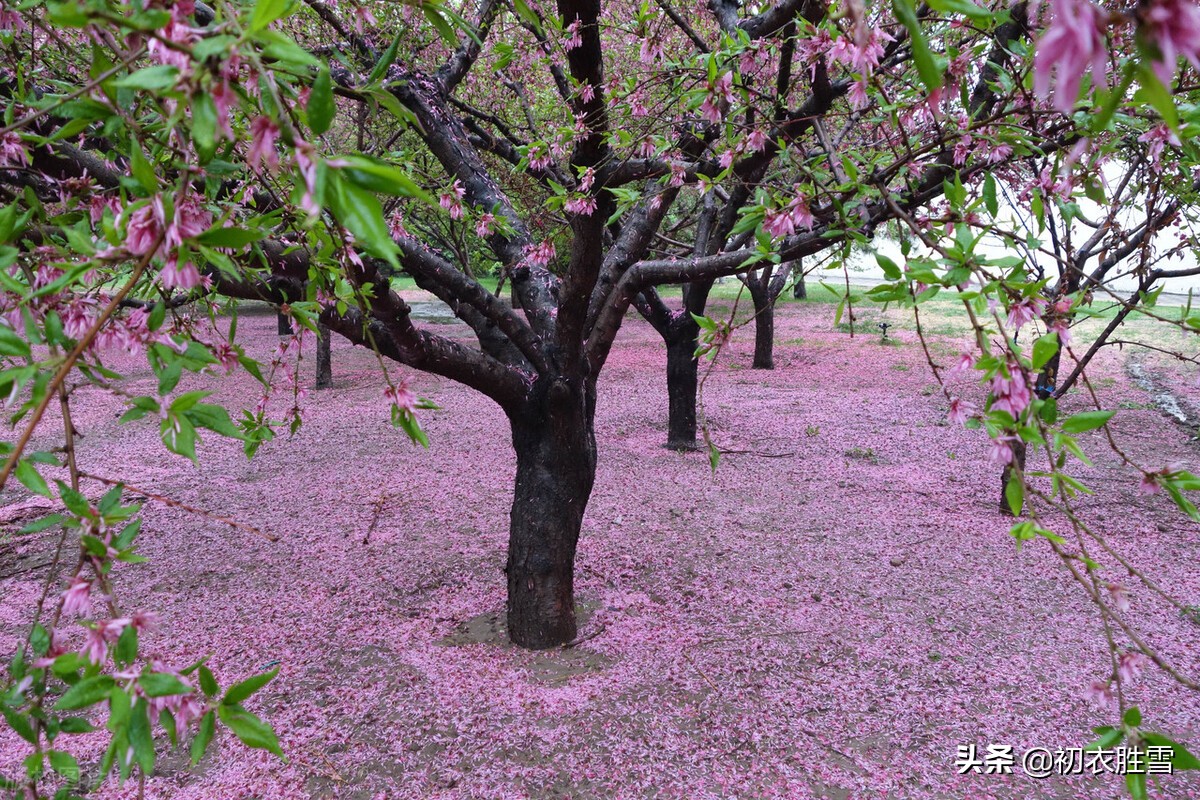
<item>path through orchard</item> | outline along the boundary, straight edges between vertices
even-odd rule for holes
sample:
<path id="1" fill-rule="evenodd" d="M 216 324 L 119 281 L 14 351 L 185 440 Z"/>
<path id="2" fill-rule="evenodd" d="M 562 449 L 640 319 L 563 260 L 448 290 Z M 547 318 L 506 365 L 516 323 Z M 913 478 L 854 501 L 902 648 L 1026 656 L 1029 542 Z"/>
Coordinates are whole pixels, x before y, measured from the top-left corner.
<path id="1" fill-rule="evenodd" d="M 832 329 L 829 306 L 789 303 L 779 308 L 775 372 L 749 370 L 752 336 L 744 330 L 706 384 L 705 403 L 715 441 L 731 451 L 713 476 L 705 454 L 666 450 L 662 341 L 647 325 L 630 319 L 601 382 L 597 419 L 600 464 L 577 558 L 582 643 L 568 650 L 534 653 L 499 644 L 505 585 L 503 567 L 514 462 L 503 415 L 482 397 L 435 377 L 412 375 L 413 386 L 443 407 L 422 417 L 433 446 L 421 452 L 390 426 L 377 368 L 369 353 L 334 341 L 334 391 L 309 393 L 298 448 L 266 447 L 249 463 L 232 443 L 205 442 L 198 468 L 162 449 L 154 420 L 119 426 L 109 402 L 80 394 L 81 465 L 280 535 L 276 543 L 153 503 L 146 508 L 143 550 L 152 563 L 121 572 L 122 597 L 160 611 L 163 622 L 146 644 L 178 667 L 208 653 L 223 684 L 280 661 L 280 677 L 253 702 L 279 732 L 289 764 L 224 741 L 194 775 L 169 756 L 145 793 L 150 798 L 922 798 L 1114 797 L 1118 782 L 954 774 L 956 745 L 1081 746 L 1091 726 L 1112 721 L 1082 699 L 1108 658 L 1096 615 L 1048 549 L 1033 543 L 1018 552 L 995 508 L 997 473 L 985 460 L 987 437 L 950 426 L 912 332 L 850 336 Z M 1127 491 L 1122 503 L 1095 507 L 1113 541 L 1189 603 L 1200 604 L 1197 531 L 1158 499 L 1135 496 L 1137 476 L 1102 461 L 1090 480 Z M 1123 371 L 1120 353 L 1100 365 L 1107 395 L 1128 408 L 1115 419 L 1130 448 L 1155 463 L 1199 459 L 1187 433 L 1153 409 Z M 0 648 L 9 653 L 45 574 L 38 565 L 54 536 L 5 538 L 0 564 Z M 1200 701 L 1150 669 L 1134 692 L 1153 726 L 1190 742 L 1200 740 Z M 1194 668 L 1200 627 L 1133 592 L 1133 608 L 1163 651 Z M 255 315 L 239 326 L 261 358 L 277 345 L 274 316 Z M 228 402 L 255 403 L 253 383 L 244 375 L 212 387 Z M 1157 796 L 1200 797 L 1196 779 L 1177 774 Z M 0 772 L 17 756 L 16 742 L 0 739 Z M 935 349 L 948 362 L 958 348 L 948 339 Z M 131 786 L 102 797 L 134 797 Z M 311 378 L 311 341 L 303 370 Z"/>

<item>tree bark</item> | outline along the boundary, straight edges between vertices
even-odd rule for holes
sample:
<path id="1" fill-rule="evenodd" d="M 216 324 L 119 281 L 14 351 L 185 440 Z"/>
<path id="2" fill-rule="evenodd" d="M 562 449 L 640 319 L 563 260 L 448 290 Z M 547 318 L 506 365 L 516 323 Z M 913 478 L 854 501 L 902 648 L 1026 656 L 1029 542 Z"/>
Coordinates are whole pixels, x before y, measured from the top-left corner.
<path id="1" fill-rule="evenodd" d="M 755 345 L 752 368 L 769 370 L 774 368 L 773 357 L 774 331 L 774 301 L 769 287 L 763 287 L 756 282 L 747 283 L 755 313 Z"/>
<path id="2" fill-rule="evenodd" d="M 807 299 L 807 290 L 804 276 L 800 275 L 794 284 L 792 292 L 795 299 Z"/>
<path id="3" fill-rule="evenodd" d="M 277 334 L 281 336 L 290 335 L 292 334 L 292 330 L 290 318 L 286 315 L 281 313 L 277 313 Z"/>
<path id="4" fill-rule="evenodd" d="M 332 372 L 330 330 L 323 324 L 319 324 L 316 351 L 316 379 L 315 388 L 320 389 L 332 387 Z"/>
<path id="5" fill-rule="evenodd" d="M 668 420 L 668 438 L 667 447 L 677 450 L 691 450 L 696 448 L 697 420 L 696 406 L 698 383 L 698 360 L 696 356 L 698 327 L 690 318 L 673 328 L 666 338 L 667 350 L 667 382 L 669 409 Z"/>
<path id="6" fill-rule="evenodd" d="M 544 389 L 535 389 L 535 399 L 510 416 L 517 467 L 506 572 L 508 581 L 508 633 L 513 644 L 530 649 L 546 649 L 573 641 L 577 633 L 573 586 L 574 560 L 584 512 L 593 487 L 596 464 L 596 450 L 593 424 L 595 390 L 571 386 L 565 379 L 552 379 Z"/>

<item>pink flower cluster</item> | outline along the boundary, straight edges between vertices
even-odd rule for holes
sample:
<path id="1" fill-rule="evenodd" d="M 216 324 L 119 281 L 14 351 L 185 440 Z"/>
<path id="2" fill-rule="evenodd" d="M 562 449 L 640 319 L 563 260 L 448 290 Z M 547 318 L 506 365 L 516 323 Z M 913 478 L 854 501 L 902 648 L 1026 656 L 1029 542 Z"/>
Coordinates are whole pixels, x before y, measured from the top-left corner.
<path id="1" fill-rule="evenodd" d="M 774 238 L 783 238 L 794 234 L 798 228 L 811 229 L 814 223 L 814 218 L 809 208 L 806 197 L 802 193 L 798 193 L 783 209 L 767 209 L 764 216 L 763 230 Z"/>

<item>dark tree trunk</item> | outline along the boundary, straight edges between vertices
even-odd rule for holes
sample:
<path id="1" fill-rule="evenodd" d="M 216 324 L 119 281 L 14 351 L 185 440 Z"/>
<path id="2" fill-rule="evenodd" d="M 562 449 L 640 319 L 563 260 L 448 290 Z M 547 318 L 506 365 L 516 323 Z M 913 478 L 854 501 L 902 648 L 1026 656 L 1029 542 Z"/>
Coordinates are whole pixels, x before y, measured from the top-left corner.
<path id="1" fill-rule="evenodd" d="M 690 319 L 672 329 L 667 339 L 667 382 L 669 409 L 667 447 L 678 450 L 690 450 L 696 448 L 697 420 L 696 406 L 698 382 L 698 360 L 696 356 L 698 326 Z"/>
<path id="2" fill-rule="evenodd" d="M 281 336 L 292 334 L 292 330 L 290 318 L 286 315 L 281 313 L 277 313 L 277 334 Z"/>
<path id="3" fill-rule="evenodd" d="M 331 346 L 329 329 L 323 324 L 319 324 L 316 351 L 316 389 L 329 388 L 332 384 Z"/>
<path id="4" fill-rule="evenodd" d="M 510 536 L 507 567 L 508 589 L 508 633 L 513 644 L 532 649 L 545 649 L 571 642 L 577 635 L 573 580 L 575 553 L 583 516 L 595 480 L 596 452 L 593 424 L 594 402 L 590 389 L 575 388 L 562 379 L 549 382 L 541 397 L 510 417 L 517 460 L 516 482 L 510 520 Z"/>
<path id="5" fill-rule="evenodd" d="M 748 286 L 755 313 L 755 346 L 752 367 L 758 369 L 773 369 L 774 319 L 774 298 L 772 298 L 769 286 L 765 287 L 752 281 Z"/>
<path id="6" fill-rule="evenodd" d="M 807 299 L 807 290 L 804 276 L 802 273 L 797 279 L 793 286 L 793 297 L 796 299 Z"/>

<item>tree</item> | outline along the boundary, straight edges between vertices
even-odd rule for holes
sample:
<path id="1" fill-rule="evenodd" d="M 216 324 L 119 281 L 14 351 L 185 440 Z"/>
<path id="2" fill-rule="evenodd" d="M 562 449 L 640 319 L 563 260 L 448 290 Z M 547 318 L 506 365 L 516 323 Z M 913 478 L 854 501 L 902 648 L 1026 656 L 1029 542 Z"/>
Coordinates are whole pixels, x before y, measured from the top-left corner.
<path id="1" fill-rule="evenodd" d="M 888 280 L 872 297 L 915 307 L 940 291 L 959 291 L 978 346 L 965 368 L 989 384 L 985 409 L 971 409 L 948 393 L 952 416 L 988 430 L 996 463 L 1012 463 L 1014 444 L 1052 450 L 1053 494 L 1039 490 L 1019 467 L 1005 489 L 1014 512 L 1030 497 L 1061 511 L 1079 482 L 1061 471 L 1080 434 L 1103 426 L 1112 413 L 1099 409 L 1059 420 L 1051 396 L 1030 397 L 1029 374 L 1050 364 L 1066 342 L 1059 331 L 1024 347 L 1014 334 L 1040 315 L 1052 325 L 1087 305 L 1077 259 L 1121 262 L 1183 213 L 1186 191 L 1134 227 L 1100 224 L 1095 242 L 1054 252 L 1063 266 L 1052 312 L 1046 312 L 1046 276 L 1029 256 L 1041 243 L 1005 232 L 996 198 L 998 182 L 1029 185 L 1040 223 L 1049 204 L 1074 222 L 1073 197 L 1095 163 L 1079 157 L 1088 147 L 1113 148 L 1133 134 L 1179 135 L 1181 112 L 1167 87 L 1181 54 L 1200 67 L 1200 9 L 1182 0 L 1148 0 L 1123 16 L 1106 14 L 1087 0 L 1054 0 L 1034 61 L 1028 4 L 992 8 L 940 0 L 918 10 L 907 0 L 871 10 L 855 0 L 836 10 L 814 0 L 784 0 L 758 13 L 731 0 L 711 0 L 706 14 L 686 17 L 672 7 L 560 0 L 553 10 L 524 1 L 353 8 L 346 17 L 318 0 L 297 8 L 269 0 L 246 7 L 64 1 L 0 13 L 9 61 L 0 144 L 0 261 L 7 326 L 0 326 L 1 377 L 24 425 L 0 476 L 43 487 L 26 445 L 54 399 L 69 402 L 67 378 L 109 389 L 121 377 L 104 368 L 102 343 L 144 348 L 160 382 L 156 394 L 128 398 L 131 417 L 157 413 L 167 447 L 194 458 L 197 428 L 244 440 L 251 452 L 280 426 L 260 407 L 233 424 L 227 413 L 190 393 L 171 399 L 183 371 L 238 366 L 262 374 L 236 343 L 236 330 L 176 313 L 192 303 L 216 312 L 239 299 L 267 300 L 305 329 L 326 329 L 378 353 L 394 423 L 423 443 L 418 415 L 428 405 L 388 361 L 462 382 L 495 401 L 509 420 L 517 464 L 507 565 L 509 634 L 518 645 L 545 649 L 574 639 L 573 557 L 595 475 L 596 383 L 631 304 L 667 338 L 673 445 L 694 437 L 696 349 L 722 345 L 730 328 L 703 315 L 712 280 L 753 271 L 751 284 L 799 259 L 870 243 L 881 224 L 902 223 L 904 265 L 878 256 Z M 397 270 L 445 302 L 478 339 L 473 348 L 420 327 L 390 279 Z M 1198 516 L 1183 492 L 1200 487 L 1190 472 L 1144 469 L 1143 479 Z M 1040 522 L 1025 520 L 1012 529 L 1017 540 L 1042 537 L 1075 569 L 1080 556 Z M 1135 49 L 1110 53 L 1109 27 L 1134 26 Z M 983 235 L 1006 235 L 1021 256 L 983 254 Z M 1133 628 L 1107 607 L 1093 575 L 1089 592 L 1105 616 L 1138 642 Z M 684 283 L 683 307 L 671 310 L 655 290 Z M 498 269 L 501 286 L 487 286 L 480 267 Z M 1083 87 L 1091 119 L 1073 117 Z M 1103 85 L 1109 60 L 1120 83 Z"/>
<path id="2" fill-rule="evenodd" d="M 303 42 L 334 32 L 342 59 L 324 62 L 270 25 L 283 9 L 260 4 L 244 24 L 219 9 L 205 28 L 190 26 L 187 5 L 135 15 L 124 25 L 152 32 L 145 46 L 152 65 L 135 70 L 122 66 L 140 51 L 93 49 L 90 80 L 70 95 L 19 95 L 30 121 L 7 131 L 10 164 L 9 185 L 31 184 L 15 205 L 52 223 L 55 257 L 121 274 L 132 257 L 158 279 L 153 294 L 176 290 L 219 297 L 267 299 L 402 364 L 458 380 L 496 400 L 510 420 L 517 464 L 508 565 L 510 634 L 516 643 L 535 648 L 562 644 L 576 634 L 571 576 L 576 542 L 594 477 L 596 451 L 592 424 L 596 382 L 629 304 L 642 303 L 663 318 L 653 286 L 685 282 L 689 313 L 702 311 L 710 280 L 870 238 L 879 223 L 926 207 L 947 190 L 994 166 L 1004 132 L 1034 131 L 1013 153 L 1051 152 L 1067 142 L 1067 124 L 1019 108 L 1021 63 L 1010 55 L 1010 43 L 1027 34 L 1023 9 L 976 15 L 976 27 L 955 27 L 939 16 L 870 17 L 857 5 L 841 20 L 816 4 L 784 3 L 752 17 L 719 2 L 700 33 L 681 20 L 657 28 L 648 6 L 632 10 L 647 39 L 629 39 L 596 2 L 571 1 L 545 15 L 518 2 L 511 17 L 498 2 L 484 2 L 460 34 L 448 29 L 442 8 L 424 7 L 442 25 L 443 40 L 421 39 L 401 12 L 390 47 L 313 1 Z M 429 186 L 455 237 L 477 237 L 501 265 L 512 297 L 511 307 L 438 246 L 412 233 L 431 212 L 431 196 Z M 419 328 L 387 279 L 390 264 L 445 301 L 476 332 L 477 351 Z M 681 332 L 669 355 L 693 405 L 695 322 L 673 311 L 666 325 Z M 87 182 L 98 210 L 93 222 L 79 219 L 80 194 L 72 195 L 65 215 L 43 210 L 50 182 Z M 671 214 L 696 218 L 686 251 L 655 249 L 660 225 Z M 403 380 L 390 390 L 396 420 L 415 432 L 420 401 Z M 358 107 L 380 108 L 390 116 L 353 136 L 337 127 Z M 55 6 L 49 19 L 62 27 L 89 27 L 94 19 L 87 7 Z M 373 154 L 325 155 L 315 144 L 323 134 L 330 144 L 379 142 Z M 518 60 L 523 69 L 510 97 L 497 97 L 485 70 L 507 77 Z M 152 117 L 152 132 L 134 126 L 135 115 L 160 111 L 167 97 L 190 113 Z M 989 145 L 956 160 L 952 143 L 975 130 Z M 562 213 L 565 227 L 546 235 L 543 208 Z M 942 65 L 933 57 L 928 34 L 954 57 Z M 378 196 L 402 198 L 389 219 Z M 59 141 L 89 131 L 82 149 Z M 14 226 L 8 240 L 30 242 L 23 226 Z M 981 56 L 989 66 L 972 76 L 967 64 Z M 526 141 L 506 119 L 525 117 Z M 640 107 L 652 104 L 670 112 L 650 118 Z M 106 238 L 107 251 L 85 243 L 93 234 Z M 39 86 L 36 74 L 21 74 L 22 85 Z"/>

